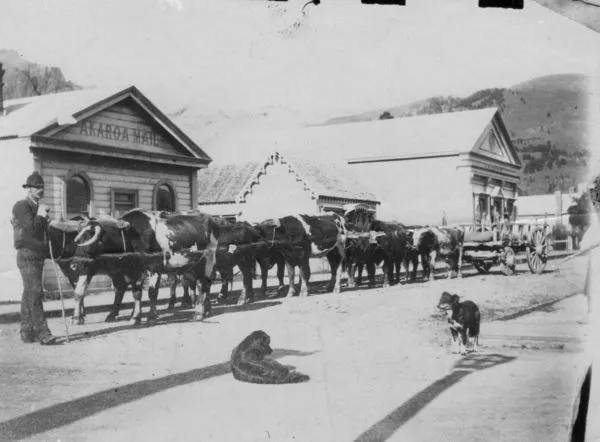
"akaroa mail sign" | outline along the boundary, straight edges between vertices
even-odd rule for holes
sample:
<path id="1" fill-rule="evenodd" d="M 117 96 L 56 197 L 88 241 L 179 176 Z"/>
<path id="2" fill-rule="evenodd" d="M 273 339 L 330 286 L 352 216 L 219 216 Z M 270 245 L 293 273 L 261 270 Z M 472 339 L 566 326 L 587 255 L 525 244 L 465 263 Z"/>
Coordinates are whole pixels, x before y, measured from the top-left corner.
<path id="1" fill-rule="evenodd" d="M 110 140 L 143 145 L 159 147 L 163 141 L 160 135 L 146 127 L 129 127 L 121 125 L 104 123 L 90 120 L 86 120 L 78 123 L 75 132 L 82 136 L 92 137 L 106 140 Z"/>

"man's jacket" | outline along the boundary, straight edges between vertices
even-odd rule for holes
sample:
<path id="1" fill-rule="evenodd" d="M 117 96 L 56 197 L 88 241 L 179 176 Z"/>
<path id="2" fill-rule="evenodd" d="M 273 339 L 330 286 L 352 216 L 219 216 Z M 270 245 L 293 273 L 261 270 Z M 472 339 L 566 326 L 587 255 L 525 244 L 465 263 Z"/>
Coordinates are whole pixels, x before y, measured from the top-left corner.
<path id="1" fill-rule="evenodd" d="M 19 200 L 14 206 L 12 213 L 13 215 L 12 222 L 14 230 L 14 247 L 17 249 L 28 249 L 41 259 L 45 259 L 45 245 L 44 238 L 47 222 L 45 218 L 37 215 L 38 205 L 29 199 Z"/>

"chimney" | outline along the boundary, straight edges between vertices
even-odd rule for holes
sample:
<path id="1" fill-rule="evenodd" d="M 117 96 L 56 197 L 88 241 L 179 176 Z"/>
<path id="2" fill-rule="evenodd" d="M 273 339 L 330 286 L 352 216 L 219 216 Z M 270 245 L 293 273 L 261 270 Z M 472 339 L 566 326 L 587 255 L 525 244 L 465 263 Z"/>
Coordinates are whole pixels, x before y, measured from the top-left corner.
<path id="1" fill-rule="evenodd" d="M 4 106 L 3 87 L 4 85 L 3 80 L 5 71 L 3 70 L 3 66 L 1 62 L 0 64 L 0 115 L 1 117 L 4 113 Z"/>

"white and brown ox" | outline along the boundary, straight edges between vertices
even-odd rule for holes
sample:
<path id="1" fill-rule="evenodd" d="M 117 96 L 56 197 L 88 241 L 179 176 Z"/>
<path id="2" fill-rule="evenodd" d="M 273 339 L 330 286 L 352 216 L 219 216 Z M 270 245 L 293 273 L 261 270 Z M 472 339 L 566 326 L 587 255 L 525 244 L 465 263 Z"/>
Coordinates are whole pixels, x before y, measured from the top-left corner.
<path id="1" fill-rule="evenodd" d="M 301 287 L 299 296 L 308 296 L 308 284 L 311 273 L 309 261 L 312 257 L 327 257 L 331 270 L 331 277 L 327 291 L 340 292 L 343 263 L 346 257 L 345 248 L 347 233 L 343 217 L 333 213 L 313 216 L 303 214 L 264 221 L 257 225 L 269 247 L 281 255 L 285 260 L 290 282 L 287 297 L 295 296 L 296 292 L 294 284 L 295 278 L 295 267 L 298 266 L 300 270 Z"/>
<path id="2" fill-rule="evenodd" d="M 75 240 L 83 254 L 88 260 L 83 262 L 82 267 L 93 267 L 98 271 L 109 274 L 115 283 L 115 300 L 111 315 L 116 316 L 127 285 L 131 285 L 134 298 L 134 307 L 132 318 L 135 324 L 141 323 L 141 300 L 143 283 L 149 273 L 149 290 L 150 310 L 147 320 L 153 320 L 157 318 L 156 304 L 161 273 L 185 273 L 193 270 L 195 277 L 205 286 L 213 270 L 219 234 L 218 227 L 210 216 L 202 213 L 182 214 L 157 212 L 135 209 L 128 212 L 118 219 L 89 220 Z M 194 319 L 201 319 L 210 311 L 210 305 L 205 298 L 205 291 L 201 289 L 201 296 L 196 301 Z M 82 271 L 75 290 L 75 306 L 82 302 L 89 280 Z"/>
<path id="3" fill-rule="evenodd" d="M 462 259 L 464 240 L 464 231 L 456 227 L 425 227 L 413 231 L 412 236 L 412 245 L 410 255 L 413 265 L 411 279 L 416 279 L 418 260 L 420 256 L 423 269 L 423 278 L 429 280 L 434 278 L 435 265 L 438 258 L 442 258 L 448 263 L 448 279 L 453 271 L 457 272 L 457 275 L 460 279 L 462 268 Z"/>

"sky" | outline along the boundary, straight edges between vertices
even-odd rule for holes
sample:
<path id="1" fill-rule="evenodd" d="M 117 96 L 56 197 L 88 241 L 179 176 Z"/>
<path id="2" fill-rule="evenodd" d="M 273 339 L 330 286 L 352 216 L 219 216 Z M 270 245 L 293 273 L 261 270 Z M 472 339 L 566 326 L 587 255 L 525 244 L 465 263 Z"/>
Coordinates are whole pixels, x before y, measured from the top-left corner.
<path id="1" fill-rule="evenodd" d="M 308 5 L 305 17 L 299 13 L 305 0 L 274 2 L 251 0 L 2 0 L 0 19 L 0 48 L 14 49 L 31 61 L 60 67 L 67 79 L 82 85 L 116 87 L 134 84 L 166 111 L 185 110 L 184 124 L 201 126 L 192 129 L 203 142 L 220 135 L 235 122 L 236 127 L 263 121 L 273 124 L 301 124 L 318 122 L 332 117 L 402 104 L 434 95 L 466 95 L 485 87 L 508 87 L 537 76 L 559 73 L 581 73 L 594 76 L 599 72 L 600 34 L 528 0 L 523 10 L 479 9 L 476 0 L 408 0 L 406 7 L 362 5 L 359 0 L 323 0 L 319 6 Z"/>

